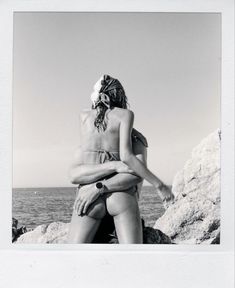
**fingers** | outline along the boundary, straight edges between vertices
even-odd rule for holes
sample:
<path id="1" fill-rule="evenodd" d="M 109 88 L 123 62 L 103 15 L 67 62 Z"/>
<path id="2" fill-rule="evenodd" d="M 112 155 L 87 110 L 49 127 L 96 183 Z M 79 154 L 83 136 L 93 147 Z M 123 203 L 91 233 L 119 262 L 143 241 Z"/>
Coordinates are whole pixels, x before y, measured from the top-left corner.
<path id="1" fill-rule="evenodd" d="M 164 188 L 166 189 L 161 189 L 160 196 L 163 202 L 163 206 L 165 207 L 166 210 L 171 204 L 173 204 L 174 199 L 175 197 L 171 190 L 167 187 Z"/>
<path id="2" fill-rule="evenodd" d="M 165 209 L 169 208 L 169 206 L 171 206 L 174 202 L 174 198 L 175 198 L 173 193 L 170 194 L 172 195 L 167 196 L 163 201 L 163 205 Z"/>
<path id="3" fill-rule="evenodd" d="M 86 214 L 89 207 L 91 203 L 89 202 L 83 201 L 79 199 L 75 202 L 74 207 L 74 209 L 77 213 L 79 216 Z"/>
<path id="4" fill-rule="evenodd" d="M 172 194 L 170 194 L 166 196 L 166 201 L 169 202 L 172 198 Z"/>
<path id="5" fill-rule="evenodd" d="M 73 209 L 75 210 L 75 213 L 76 211 L 78 215 L 82 214 L 80 212 L 82 207 L 83 209 L 83 205 L 81 208 L 81 206 L 83 202 L 79 197 L 77 200 L 76 198 Z"/>
<path id="6" fill-rule="evenodd" d="M 80 217 L 82 214 L 83 209 L 85 204 L 85 202 L 80 202 L 79 205 L 77 212 L 77 213 Z"/>
<path id="7" fill-rule="evenodd" d="M 168 210 L 169 204 L 169 203 L 165 201 L 164 200 L 163 205 L 166 211 L 167 208 Z"/>
<path id="8" fill-rule="evenodd" d="M 170 202 L 174 200 L 174 198 L 173 194 L 169 194 L 171 195 L 166 196 L 164 200 L 167 202 Z"/>
<path id="9" fill-rule="evenodd" d="M 77 211 L 80 201 L 81 200 L 77 199 L 76 198 L 73 209 L 76 211 Z"/>
<path id="10" fill-rule="evenodd" d="M 91 203 L 90 202 L 86 202 L 83 208 L 83 214 L 86 214 L 89 207 Z"/>

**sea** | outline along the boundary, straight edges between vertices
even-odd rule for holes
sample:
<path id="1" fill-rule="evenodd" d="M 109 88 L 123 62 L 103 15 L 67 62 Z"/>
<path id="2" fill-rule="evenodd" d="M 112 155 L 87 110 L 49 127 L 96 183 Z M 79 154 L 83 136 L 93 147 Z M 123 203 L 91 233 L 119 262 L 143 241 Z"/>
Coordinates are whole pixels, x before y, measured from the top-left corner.
<path id="1" fill-rule="evenodd" d="M 51 187 L 49 188 L 14 188 L 12 195 L 12 216 L 18 220 L 18 227 L 24 226 L 28 229 L 33 229 L 37 226 L 43 224 L 48 224 L 52 222 L 70 222 L 72 213 L 72 209 L 75 198 L 75 187 Z M 143 186 L 139 200 L 139 204 L 141 216 L 145 221 L 145 225 L 148 226 L 153 227 L 155 222 L 165 211 L 160 198 L 154 188 L 150 186 Z"/>

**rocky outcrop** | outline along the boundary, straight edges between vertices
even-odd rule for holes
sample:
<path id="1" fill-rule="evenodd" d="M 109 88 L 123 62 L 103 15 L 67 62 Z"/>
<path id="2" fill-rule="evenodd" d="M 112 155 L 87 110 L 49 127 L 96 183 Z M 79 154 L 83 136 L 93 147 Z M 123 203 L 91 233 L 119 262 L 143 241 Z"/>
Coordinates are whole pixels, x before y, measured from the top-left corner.
<path id="1" fill-rule="evenodd" d="M 37 226 L 35 229 L 20 236 L 17 241 L 16 243 L 38 244 L 42 244 L 51 243 L 56 244 L 60 243 L 61 244 L 66 243 L 66 240 L 69 227 L 69 223 L 55 222 L 50 223 L 52 224 L 45 224 Z"/>
<path id="2" fill-rule="evenodd" d="M 182 170 L 177 173 L 173 181 L 172 190 L 175 196 L 175 201 L 155 223 L 154 228 L 160 230 L 171 238 L 174 243 L 187 244 L 185 243 L 196 244 L 219 244 L 220 220 L 220 146 L 221 134 L 219 129 L 204 139 L 198 146 L 193 149 L 191 157 L 185 164 Z"/>
<path id="3" fill-rule="evenodd" d="M 146 244 L 172 244 L 170 237 L 169 237 L 161 231 L 157 229 L 155 229 L 151 227 L 144 227 L 143 230 L 143 243 Z"/>
<path id="4" fill-rule="evenodd" d="M 18 220 L 14 218 L 12 218 L 12 242 L 15 242 L 20 236 L 21 235 L 27 232 L 27 230 L 25 226 L 23 226 L 19 228 L 18 227 Z"/>
<path id="5" fill-rule="evenodd" d="M 48 225 L 44 224 L 37 227 L 32 231 L 28 232 L 24 234 L 19 237 L 16 243 L 19 244 L 57 244 L 63 244 L 67 243 L 67 236 L 69 228 L 70 223 L 54 222 Z M 143 231 L 144 233 L 144 243 L 149 244 L 171 244 L 171 239 L 166 235 L 162 232 L 156 229 L 149 227 L 144 227 Z M 114 244 L 118 243 L 118 242 L 116 237 L 110 237 L 110 241 L 106 243 Z"/>

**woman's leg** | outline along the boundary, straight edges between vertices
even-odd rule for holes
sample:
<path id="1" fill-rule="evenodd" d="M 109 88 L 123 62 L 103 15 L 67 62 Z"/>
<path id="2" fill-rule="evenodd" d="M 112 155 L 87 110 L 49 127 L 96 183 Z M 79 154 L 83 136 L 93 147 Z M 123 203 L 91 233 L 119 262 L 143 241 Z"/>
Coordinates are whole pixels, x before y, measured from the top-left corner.
<path id="1" fill-rule="evenodd" d="M 118 239 L 120 244 L 143 243 L 143 237 L 142 226 L 139 209 L 136 194 L 133 195 L 128 193 L 122 192 L 114 192 L 116 193 L 109 194 L 106 199 L 106 205 L 108 213 L 114 217 L 114 221 Z"/>
<path id="2" fill-rule="evenodd" d="M 100 197 L 95 202 L 91 204 L 86 215 L 80 216 L 74 211 L 73 212 L 69 230 L 67 243 L 70 244 L 87 243 L 91 243 L 96 233 L 102 219 L 105 215 L 106 213 L 106 209 L 104 200 Z"/>

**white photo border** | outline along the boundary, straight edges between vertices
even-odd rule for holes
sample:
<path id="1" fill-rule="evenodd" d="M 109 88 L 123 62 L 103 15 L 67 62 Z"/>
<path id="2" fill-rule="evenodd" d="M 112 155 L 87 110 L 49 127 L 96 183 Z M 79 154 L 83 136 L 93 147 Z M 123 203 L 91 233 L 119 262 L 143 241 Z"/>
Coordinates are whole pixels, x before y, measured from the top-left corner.
<path id="1" fill-rule="evenodd" d="M 76 287 L 75 271 L 81 271 L 77 274 L 84 285 L 87 281 L 97 286 L 97 278 L 103 287 L 114 286 L 114 287 L 135 285 L 136 288 L 144 285 L 148 287 L 184 287 L 188 286 L 195 287 L 213 287 L 233 287 L 234 219 L 234 24 L 234 2 L 219 0 L 214 1 L 204 0 L 147 1 L 135 0 L 137 1 L 126 0 L 112 1 L 108 0 L 96 1 L 87 0 L 81 1 L 42 1 L 13 0 L 15 1 L 1 1 L 0 6 L 0 98 L 0 193 L 1 197 L 0 206 L 0 225 L 1 229 L 0 246 L 0 280 L 7 268 L 11 267 L 8 279 L 3 278 L 4 283 L 18 283 L 17 277 L 11 277 L 12 269 L 17 276 L 24 267 L 27 274 L 27 280 L 22 279 L 23 283 L 30 283 L 36 273 L 45 272 L 43 267 L 56 267 L 47 277 L 57 277 L 68 287 Z M 222 59 L 221 120 L 222 138 L 221 161 L 221 190 L 222 194 L 221 213 L 221 245 L 103 245 L 89 244 L 75 245 L 65 244 L 35 245 L 31 244 L 15 245 L 11 243 L 12 177 L 12 122 L 13 32 L 13 12 L 41 12 L 163 12 L 208 13 L 222 13 Z M 125 280 L 116 276 L 120 272 L 130 276 Z M 115 285 L 108 283 L 105 277 L 115 282 Z M 206 278 L 213 270 L 213 279 Z M 53 283 L 51 279 L 42 287 Z M 89 269 L 91 263 L 88 258 L 92 261 L 92 273 Z M 181 271 L 182 266 L 185 270 L 187 277 Z M 169 268 L 171 272 L 171 277 L 167 277 Z M 150 263 L 149 270 L 144 266 Z M 71 282 L 66 283 L 66 276 Z M 140 273 L 144 279 L 138 278 Z M 149 274 L 150 283 L 146 278 Z M 62 274 L 57 274 L 57 268 Z M 29 269 L 34 266 L 35 270 Z M 105 273 L 107 269 L 109 276 Z M 201 273 L 199 278 L 197 273 Z M 103 271 L 103 275 L 99 274 Z"/>

